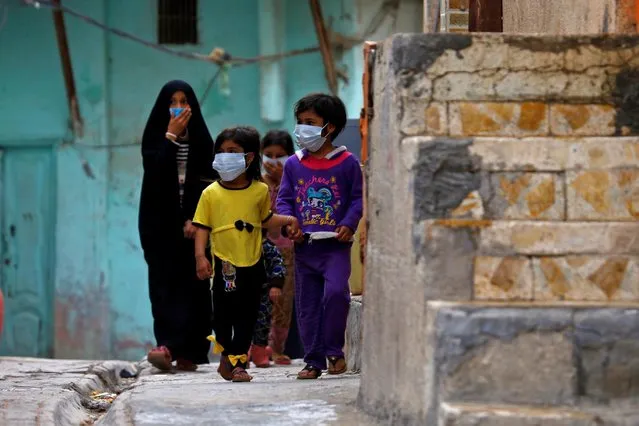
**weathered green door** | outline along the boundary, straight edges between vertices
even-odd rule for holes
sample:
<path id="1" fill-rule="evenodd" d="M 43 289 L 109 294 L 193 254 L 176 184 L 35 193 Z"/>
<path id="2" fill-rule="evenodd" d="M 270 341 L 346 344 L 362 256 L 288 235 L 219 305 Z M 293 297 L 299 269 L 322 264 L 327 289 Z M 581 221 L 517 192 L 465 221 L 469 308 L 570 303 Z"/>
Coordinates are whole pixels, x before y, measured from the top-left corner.
<path id="1" fill-rule="evenodd" d="M 47 357 L 52 355 L 54 282 L 53 268 L 56 185 L 54 147 L 45 145 L 30 144 L 24 147 L 17 145 L 0 147 L 0 212 L 1 232 L 0 247 L 1 261 L 0 286 L 5 298 L 5 313 L 4 328 L 0 341 L 0 355 Z"/>

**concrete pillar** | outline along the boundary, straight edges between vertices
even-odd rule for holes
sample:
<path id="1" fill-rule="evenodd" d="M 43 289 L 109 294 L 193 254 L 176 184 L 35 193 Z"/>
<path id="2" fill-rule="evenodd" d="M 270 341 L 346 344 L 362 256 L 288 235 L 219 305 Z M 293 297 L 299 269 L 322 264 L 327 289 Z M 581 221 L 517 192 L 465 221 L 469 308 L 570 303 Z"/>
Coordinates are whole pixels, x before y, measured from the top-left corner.
<path id="1" fill-rule="evenodd" d="M 599 401 L 627 406 L 628 425 L 639 423 L 639 345 L 639 163 L 639 36 L 533 36 L 473 33 L 397 35 L 379 44 L 373 72 L 373 118 L 370 124 L 368 199 L 369 217 L 360 404 L 367 411 L 403 424 L 444 425 L 489 424 L 595 424 L 597 415 L 607 424 L 625 424 L 609 417 L 619 415 L 608 408 L 589 410 Z M 529 408 L 543 406 L 542 412 Z"/>

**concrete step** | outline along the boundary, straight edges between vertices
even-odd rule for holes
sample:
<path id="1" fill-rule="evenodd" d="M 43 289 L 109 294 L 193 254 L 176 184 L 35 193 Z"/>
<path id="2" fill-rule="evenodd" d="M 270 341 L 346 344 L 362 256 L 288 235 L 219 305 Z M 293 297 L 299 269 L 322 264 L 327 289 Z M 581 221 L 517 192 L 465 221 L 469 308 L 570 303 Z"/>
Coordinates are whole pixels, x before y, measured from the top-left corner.
<path id="1" fill-rule="evenodd" d="M 427 309 L 427 334 L 429 343 L 426 350 L 425 380 L 416 382 L 425 384 L 429 424 L 434 424 L 441 403 L 457 404 L 462 403 L 581 407 L 601 404 L 605 405 L 629 402 L 639 405 L 639 305 L 553 304 L 524 304 L 429 302 Z"/>
<path id="2" fill-rule="evenodd" d="M 363 311 L 362 296 L 352 296 L 351 299 L 350 308 L 347 322 L 346 335 L 345 355 L 348 367 L 352 371 L 359 372 L 361 367 L 362 328 L 362 317 Z"/>
<path id="3" fill-rule="evenodd" d="M 639 411 L 631 412 L 626 412 L 619 410 L 612 410 L 608 407 L 601 407 L 589 410 L 577 410 L 565 407 L 557 407 L 551 408 L 527 406 L 507 405 L 457 404 L 449 404 L 443 403 L 440 408 L 439 426 L 636 426 L 639 422 Z"/>

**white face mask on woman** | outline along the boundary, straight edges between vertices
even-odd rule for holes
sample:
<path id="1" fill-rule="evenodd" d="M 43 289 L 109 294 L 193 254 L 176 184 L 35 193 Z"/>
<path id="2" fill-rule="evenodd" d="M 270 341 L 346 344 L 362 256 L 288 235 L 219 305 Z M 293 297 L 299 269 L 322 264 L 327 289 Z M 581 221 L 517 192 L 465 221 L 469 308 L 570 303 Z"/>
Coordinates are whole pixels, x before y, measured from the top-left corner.
<path id="1" fill-rule="evenodd" d="M 247 170 L 246 159 L 245 161 L 246 153 L 217 153 L 215 156 L 212 166 L 219 174 L 222 181 L 229 182 L 234 180 Z"/>
<path id="2" fill-rule="evenodd" d="M 297 124 L 294 131 L 294 134 L 298 142 L 301 147 L 310 151 L 311 152 L 315 152 L 319 151 L 326 141 L 326 137 L 322 136 L 322 132 L 326 125 L 324 127 L 300 124 Z"/>

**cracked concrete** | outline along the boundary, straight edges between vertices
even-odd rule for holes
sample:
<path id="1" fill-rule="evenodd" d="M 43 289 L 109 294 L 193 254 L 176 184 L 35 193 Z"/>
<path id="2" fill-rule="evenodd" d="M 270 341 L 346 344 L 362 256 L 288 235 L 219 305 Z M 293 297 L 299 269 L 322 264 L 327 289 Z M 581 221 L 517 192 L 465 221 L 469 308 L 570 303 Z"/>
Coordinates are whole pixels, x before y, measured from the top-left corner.
<path id="1" fill-rule="evenodd" d="M 137 366 L 127 362 L 111 361 L 106 362 L 17 358 L 0 358 L 0 425 L 42 425 L 71 426 L 96 424 L 125 426 L 144 425 L 203 425 L 207 424 L 240 425 L 378 425 L 377 421 L 357 410 L 355 403 L 359 387 L 359 374 L 349 373 L 338 376 L 323 375 L 318 381 L 298 381 L 294 376 L 304 365 L 299 359 L 290 367 L 273 366 L 267 369 L 249 369 L 254 378 L 252 384 L 225 382 L 216 372 L 217 364 L 204 365 L 195 373 L 160 373 L 145 362 Z M 93 391 L 119 393 L 106 414 L 86 409 Z M 119 378 L 122 368 L 140 375 L 137 380 Z"/>
<path id="2" fill-rule="evenodd" d="M 0 425 L 58 425 L 62 426 L 90 424 L 99 414 L 91 413 L 83 407 L 83 402 L 92 391 L 115 391 L 120 384 L 119 371 L 124 368 L 135 369 L 130 363 L 114 361 L 104 362 L 0 357 Z"/>
<path id="3" fill-rule="evenodd" d="M 355 406 L 359 384 L 359 375 L 352 373 L 336 376 L 323 375 L 318 381 L 301 381 L 295 379 L 295 375 L 303 365 L 299 360 L 289 367 L 275 366 L 265 369 L 249 369 L 254 378 L 252 383 L 233 383 L 224 381 L 216 372 L 216 364 L 201 366 L 197 373 L 153 374 L 156 370 L 146 368 L 132 388 L 120 395 L 108 413 L 96 424 L 103 425 L 202 425 L 207 424 L 230 425 L 373 425 L 377 424 L 373 419 L 359 412 Z"/>

